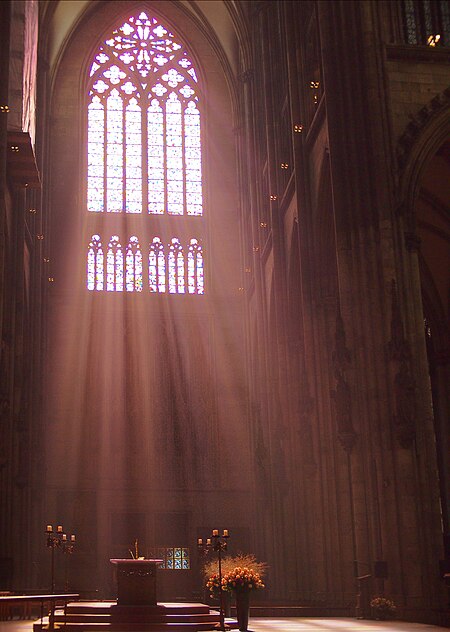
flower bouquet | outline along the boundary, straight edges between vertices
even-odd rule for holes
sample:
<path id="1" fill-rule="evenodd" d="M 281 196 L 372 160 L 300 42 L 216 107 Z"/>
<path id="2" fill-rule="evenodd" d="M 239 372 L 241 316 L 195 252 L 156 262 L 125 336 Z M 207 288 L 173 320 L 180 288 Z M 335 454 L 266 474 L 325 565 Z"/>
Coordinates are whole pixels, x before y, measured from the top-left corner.
<path id="1" fill-rule="evenodd" d="M 240 554 L 234 557 L 224 557 L 221 562 L 222 578 L 239 566 L 246 569 L 259 574 L 260 578 L 264 577 L 267 568 L 267 564 L 263 562 L 257 562 L 255 556 L 250 554 Z M 210 561 L 204 565 L 203 572 L 206 581 L 206 585 L 209 590 L 209 582 L 212 582 L 210 586 L 214 586 L 214 579 L 216 576 L 217 586 L 217 593 L 218 591 L 218 562 L 216 559 Z"/>
<path id="2" fill-rule="evenodd" d="M 219 584 L 218 563 L 214 560 L 205 565 L 204 569 L 204 573 L 206 581 L 206 586 L 210 592 L 211 597 L 216 597 L 220 595 L 220 589 L 227 594 L 234 593 L 236 600 L 236 611 L 239 624 L 239 630 L 247 630 L 248 626 L 249 608 L 249 600 L 250 594 L 253 590 L 265 588 L 262 579 L 267 567 L 265 563 L 257 562 L 253 555 L 245 555 L 241 554 L 236 557 L 224 557 L 221 564 L 222 576 L 221 587 Z"/>
<path id="3" fill-rule="evenodd" d="M 265 587 L 260 574 L 256 571 L 254 569 L 240 566 L 236 566 L 222 577 L 222 590 L 240 592 L 249 591 L 255 589 L 261 589 Z"/>
<path id="4" fill-rule="evenodd" d="M 372 599 L 370 603 L 373 615 L 375 619 L 386 620 L 395 616 L 396 607 L 393 601 L 387 598 L 379 596 Z"/>
<path id="5" fill-rule="evenodd" d="M 210 595 L 211 598 L 215 598 L 219 596 L 219 576 L 216 572 L 207 579 L 206 583 L 206 587 L 209 591 Z"/>

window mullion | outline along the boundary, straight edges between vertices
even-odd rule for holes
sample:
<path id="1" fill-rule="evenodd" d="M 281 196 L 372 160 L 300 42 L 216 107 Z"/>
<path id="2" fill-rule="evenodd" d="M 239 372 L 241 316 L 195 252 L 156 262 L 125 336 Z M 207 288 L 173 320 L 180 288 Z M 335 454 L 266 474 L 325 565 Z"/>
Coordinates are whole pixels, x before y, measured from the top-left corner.
<path id="1" fill-rule="evenodd" d="M 142 176 L 142 203 L 141 216 L 145 215 L 148 219 L 149 211 L 149 185 L 148 153 L 149 149 L 148 128 L 148 116 L 149 100 L 148 95 L 141 94 L 140 104 L 141 110 L 141 154 Z M 146 239 L 144 251 L 147 255 L 142 254 L 142 290 L 149 289 L 150 285 L 149 257 L 150 251 L 146 249 L 150 241 Z"/>
<path id="2" fill-rule="evenodd" d="M 185 104 L 181 101 L 181 126 L 182 148 L 182 166 L 183 188 L 183 215 L 187 215 L 187 187 L 186 164 L 186 146 L 185 123 Z"/>
<path id="3" fill-rule="evenodd" d="M 185 103 L 181 100 L 181 124 L 182 168 L 183 196 L 183 216 L 186 217 L 187 213 L 187 188 L 186 165 L 186 146 L 185 123 Z M 188 291 L 188 249 L 186 240 L 187 236 L 184 230 L 184 243 L 182 243 L 184 262 L 183 272 L 184 278 L 184 286 L 185 292 Z"/>
<path id="4" fill-rule="evenodd" d="M 163 214 L 166 215 L 168 211 L 168 176 L 167 172 L 168 168 L 167 161 L 167 99 L 164 103 L 163 112 L 163 165 L 164 173 L 163 171 L 164 183 L 164 205 Z"/>
<path id="5" fill-rule="evenodd" d="M 103 171 L 104 177 L 103 200 L 104 200 L 103 207 L 103 212 L 106 213 L 107 211 L 108 182 L 107 177 L 107 152 L 108 140 L 107 117 L 107 113 L 108 105 L 107 98 L 105 98 L 104 101 L 103 113 L 104 117 L 103 128 L 104 133 L 103 152 Z M 100 235 L 101 239 L 104 239 L 104 235 Z"/>
<path id="6" fill-rule="evenodd" d="M 148 178 L 148 153 L 149 149 L 148 136 L 148 111 L 149 103 L 148 98 L 141 97 L 141 137 L 142 141 L 141 145 L 142 159 L 142 214 L 148 214 L 148 197 L 149 193 Z"/>
<path id="7" fill-rule="evenodd" d="M 122 165 L 122 212 L 125 213 L 127 206 L 127 200 L 126 196 L 127 188 L 126 157 L 126 151 L 127 147 L 126 138 L 126 103 L 124 99 L 122 99 Z M 118 237 L 123 241 L 124 237 L 123 235 Z"/>

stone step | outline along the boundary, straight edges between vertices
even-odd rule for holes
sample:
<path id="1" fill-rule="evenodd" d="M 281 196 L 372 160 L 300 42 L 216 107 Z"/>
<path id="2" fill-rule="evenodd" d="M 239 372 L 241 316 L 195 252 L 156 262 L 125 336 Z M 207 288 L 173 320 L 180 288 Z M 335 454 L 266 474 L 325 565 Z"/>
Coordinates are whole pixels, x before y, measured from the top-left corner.
<path id="1" fill-rule="evenodd" d="M 64 627 L 66 632 L 186 632 L 193 632 L 213 629 L 215 625 L 219 623 L 219 612 L 210 609 L 206 604 L 196 603 L 161 603 L 154 606 L 118 606 L 116 602 L 70 602 L 65 609 L 56 609 L 54 618 L 55 626 L 60 628 Z M 41 621 L 34 623 L 34 632 L 42 632 L 48 624 L 48 616 Z M 233 620 L 227 620 L 228 627 L 237 628 L 237 622 Z"/>
<path id="2" fill-rule="evenodd" d="M 182 612 L 186 614 L 201 614 L 208 613 L 210 609 L 206 604 L 196 603 L 161 603 L 154 606 L 118 606 L 116 602 L 70 602 L 65 609 L 67 613 L 89 614 L 94 613 L 100 614 L 127 613 L 131 612 L 138 613 L 143 615 L 147 613 L 158 614 L 178 614 Z"/>
<path id="3" fill-rule="evenodd" d="M 182 632 L 210 630 L 214 627 L 214 621 L 210 622 L 162 623 L 126 623 L 124 622 L 115 624 L 111 623 L 103 623 L 81 622 L 77 623 L 67 622 L 64 625 L 64 630 L 68 632 L 105 632 L 109 631 L 114 632 Z M 35 623 L 33 628 L 35 632 L 43 632 L 48 629 L 48 618 L 44 618 L 43 623 Z M 237 627 L 236 621 L 232 623 L 229 627 Z"/>
<path id="4" fill-rule="evenodd" d="M 148 613 L 142 614 L 130 612 L 131 613 L 116 615 L 85 613 L 65 613 L 62 611 L 55 612 L 55 622 L 60 623 L 87 623 L 85 622 L 120 624 L 124 622 L 137 623 L 149 623 L 206 622 L 213 622 L 217 621 L 218 613 L 210 612 L 196 614 L 152 614 Z"/>

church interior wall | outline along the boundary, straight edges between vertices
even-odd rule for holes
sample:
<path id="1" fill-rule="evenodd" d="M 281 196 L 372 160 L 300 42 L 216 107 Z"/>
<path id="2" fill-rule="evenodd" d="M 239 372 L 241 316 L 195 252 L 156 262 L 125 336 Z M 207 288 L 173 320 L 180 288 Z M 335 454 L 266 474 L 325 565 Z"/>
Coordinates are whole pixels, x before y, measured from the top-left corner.
<path id="1" fill-rule="evenodd" d="M 93 53 L 106 34 L 141 3 L 115 1 L 71 3 L 8 2 L 11 13 L 0 27 L 11 47 L 0 63 L 3 76 L 9 74 L 10 114 L 1 113 L 1 359 L 0 536 L 0 578 L 13 585 L 7 566 L 14 565 L 14 587 L 43 586 L 49 578 L 41 524 L 58 521 L 77 532 L 77 553 L 73 558 L 73 580 L 85 593 L 109 596 L 113 589 L 108 557 L 125 555 L 134 536 L 146 547 L 168 544 L 195 548 L 195 541 L 217 526 L 231 529 L 234 552 L 248 550 L 270 564 L 265 600 L 353 611 L 356 574 L 373 574 L 371 590 L 394 598 L 401 617 L 440 622 L 447 594 L 438 570 L 448 564 L 448 394 L 448 198 L 444 185 L 448 168 L 448 63 L 445 46 L 406 45 L 401 21 L 403 2 L 223 2 L 214 13 L 209 3 L 166 1 L 143 4 L 184 41 L 197 67 L 204 101 L 204 175 L 207 215 L 203 232 L 207 256 L 207 295 L 196 301 L 111 300 L 119 297 L 87 294 L 84 287 L 86 239 L 106 225 L 85 215 L 86 78 Z M 36 152 L 42 184 L 42 197 L 15 174 L 6 131 L 24 134 L 32 148 L 36 113 Z M 192 574 L 162 579 L 163 595 L 173 598 L 200 593 L 198 560 L 193 558 Z M 39 38 L 37 108 L 34 112 L 34 62 Z M 125 230 L 119 217 L 110 230 Z M 138 231 L 139 221 L 130 218 L 129 226 Z M 378 561 L 388 573 L 374 573 Z M 444 509 L 444 534 L 438 505 Z"/>

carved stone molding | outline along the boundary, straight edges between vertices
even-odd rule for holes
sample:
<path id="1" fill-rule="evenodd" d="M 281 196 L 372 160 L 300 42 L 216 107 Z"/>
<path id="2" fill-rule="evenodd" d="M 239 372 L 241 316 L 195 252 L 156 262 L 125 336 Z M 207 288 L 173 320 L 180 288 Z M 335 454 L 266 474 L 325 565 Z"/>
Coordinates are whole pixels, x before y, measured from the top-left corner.
<path id="1" fill-rule="evenodd" d="M 346 368 L 350 363 L 351 359 L 351 355 L 346 345 L 346 337 L 343 319 L 340 310 L 338 309 L 336 317 L 335 340 L 335 349 L 333 353 L 333 360 L 335 367 L 338 367 L 342 369 Z"/>
<path id="2" fill-rule="evenodd" d="M 392 280 L 391 287 L 391 336 L 388 346 L 391 359 L 397 361 L 402 361 L 408 359 L 410 354 L 408 344 L 405 338 L 403 322 L 399 307 L 397 287 L 395 280 Z"/>
<path id="3" fill-rule="evenodd" d="M 410 448 L 415 438 L 415 385 L 409 368 L 410 350 L 409 345 L 405 337 L 403 322 L 399 306 L 396 282 L 392 279 L 391 292 L 391 338 L 389 342 L 389 349 L 391 360 L 394 364 L 394 384 L 395 412 L 393 420 L 394 433 L 401 447 Z"/>
<path id="4" fill-rule="evenodd" d="M 247 69 L 238 75 L 238 80 L 242 83 L 247 83 L 251 82 L 254 78 L 254 73 L 253 69 Z"/>
<path id="5" fill-rule="evenodd" d="M 404 238 L 406 247 L 409 252 L 418 252 L 420 249 L 421 239 L 415 233 L 411 232 L 405 232 L 404 234 Z"/>
<path id="6" fill-rule="evenodd" d="M 394 382 L 394 386 L 396 402 L 396 411 L 394 417 L 394 426 L 396 437 L 402 448 L 410 448 L 415 438 L 415 384 L 410 372 L 408 363 L 403 359 L 395 376 Z"/>
<path id="7" fill-rule="evenodd" d="M 405 131 L 398 141 L 397 152 L 397 162 L 400 171 L 402 171 L 406 164 L 412 147 L 422 131 L 431 121 L 447 108 L 450 108 L 450 88 L 435 96 L 428 104 L 427 104 L 420 109 L 407 126 Z"/>
<path id="8" fill-rule="evenodd" d="M 315 400 L 310 396 L 308 387 L 305 387 L 306 394 L 302 397 L 300 402 L 301 412 L 300 416 L 301 426 L 298 431 L 303 447 L 303 470 L 306 477 L 311 479 L 317 473 L 318 469 L 314 454 L 313 427 L 311 420 L 315 407 Z"/>
<path id="9" fill-rule="evenodd" d="M 352 421 L 351 404 L 351 393 L 350 388 L 342 372 L 337 369 L 335 374 L 336 382 L 336 388 L 331 392 L 331 396 L 334 403 L 335 413 L 337 426 L 338 438 L 345 451 L 350 453 L 355 445 L 357 439 L 357 435 L 354 429 Z"/>
<path id="10" fill-rule="evenodd" d="M 334 349 L 332 357 L 333 361 L 335 378 L 336 382 L 335 389 L 331 391 L 331 396 L 334 403 L 335 415 L 337 427 L 338 438 L 345 451 L 349 453 L 352 451 L 357 439 L 357 434 L 353 426 L 351 404 L 351 390 L 345 375 L 345 371 L 351 363 L 351 353 L 347 347 L 345 329 L 339 306 L 336 315 L 336 324 L 334 345 Z"/>

